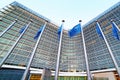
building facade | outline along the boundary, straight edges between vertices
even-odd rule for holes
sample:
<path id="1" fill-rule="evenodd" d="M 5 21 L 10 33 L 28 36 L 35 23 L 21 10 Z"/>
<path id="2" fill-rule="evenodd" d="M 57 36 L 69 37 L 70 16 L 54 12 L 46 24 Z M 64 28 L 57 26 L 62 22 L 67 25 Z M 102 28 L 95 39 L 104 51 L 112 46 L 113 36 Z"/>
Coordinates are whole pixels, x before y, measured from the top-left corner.
<path id="1" fill-rule="evenodd" d="M 17 19 L 13 27 L 12 27 L 0 37 L 0 61 L 3 61 L 2 60 L 7 53 L 12 49 L 10 55 L 5 62 L 1 69 L 0 74 L 4 76 L 0 79 L 2 80 L 6 74 L 6 73 L 3 74 L 2 70 L 11 70 L 15 71 L 16 70 L 21 71 L 21 77 L 22 75 L 24 71 L 23 71 L 27 65 L 30 58 L 32 52 L 37 41 L 37 40 L 33 39 L 40 27 L 42 27 L 47 21 L 47 24 L 44 31 L 42 35 L 36 51 L 35 54 L 34 58 L 32 62 L 30 74 L 34 73 L 35 74 L 40 74 L 41 76 L 41 72 L 39 73 L 39 71 L 45 68 L 51 69 L 53 72 L 53 76 L 56 66 L 57 55 L 59 42 L 58 37 L 57 31 L 59 27 L 59 26 L 53 23 L 52 21 L 45 17 L 37 13 L 17 2 L 14 2 L 1 9 L 0 14 L 0 35 L 3 32 Z M 97 71 L 103 70 L 112 69 L 111 72 L 115 71 L 113 62 L 112 61 L 105 43 L 103 39 L 99 37 L 99 36 L 96 31 L 96 25 L 95 21 L 98 20 L 110 46 L 117 62 L 120 67 L 120 45 L 119 40 L 115 39 L 112 35 L 112 30 L 111 19 L 114 19 L 114 21 L 120 28 L 120 2 L 119 2 L 113 6 L 83 26 L 83 32 L 85 37 L 85 41 L 88 59 L 90 69 L 91 73 L 93 70 L 93 74 Z M 60 68 L 60 72 L 67 72 L 72 73 L 76 72 L 76 76 L 78 76 L 77 73 L 83 75 L 80 77 L 87 76 L 82 74 L 82 73 L 86 72 L 85 58 L 84 55 L 82 39 L 81 33 L 71 38 L 68 36 L 68 32 L 69 31 L 65 30 L 63 32 L 63 36 L 61 49 Z M 26 26 L 30 21 L 32 18 L 32 21 L 29 26 L 25 33 L 23 35 L 19 40 L 15 47 L 13 49 L 12 47 L 15 43 L 19 37 L 20 35 L 19 31 L 20 31 L 22 27 Z M 38 71 L 38 73 L 35 73 L 34 71 Z M 79 78 L 74 79 L 79 80 Z M 37 75 L 39 78 L 41 77 Z M 86 77 L 83 78 L 86 79 Z M 63 76 L 65 75 L 60 75 Z M 30 78 L 29 76 L 27 77 Z"/>

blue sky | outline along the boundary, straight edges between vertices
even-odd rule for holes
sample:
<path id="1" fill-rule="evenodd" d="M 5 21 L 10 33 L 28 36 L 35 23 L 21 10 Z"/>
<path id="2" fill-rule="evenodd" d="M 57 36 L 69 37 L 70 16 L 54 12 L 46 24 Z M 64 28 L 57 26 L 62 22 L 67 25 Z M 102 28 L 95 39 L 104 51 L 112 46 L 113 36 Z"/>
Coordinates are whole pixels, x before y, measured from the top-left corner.
<path id="1" fill-rule="evenodd" d="M 48 18 L 53 22 L 58 25 L 60 25 L 62 20 L 64 19 L 65 21 L 64 25 L 64 29 L 69 29 L 76 25 L 81 18 L 82 22 L 82 26 L 83 25 L 101 13 L 116 3 L 120 1 L 120 0 L 16 0 L 18 2 L 33 10 L 34 11 L 35 11 L 44 16 Z M 1 8 L 9 4 L 15 0 L 1 0 L 0 1 L 0 8 Z"/>

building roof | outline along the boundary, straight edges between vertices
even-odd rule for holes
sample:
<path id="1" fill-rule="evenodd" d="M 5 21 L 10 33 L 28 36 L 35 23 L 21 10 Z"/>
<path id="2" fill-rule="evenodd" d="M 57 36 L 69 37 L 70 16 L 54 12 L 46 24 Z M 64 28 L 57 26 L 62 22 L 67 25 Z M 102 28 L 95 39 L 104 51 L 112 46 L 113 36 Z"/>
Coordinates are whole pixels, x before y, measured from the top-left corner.
<path id="1" fill-rule="evenodd" d="M 32 10 L 21 4 L 15 1 L 14 2 L 10 4 L 10 5 L 19 7 L 37 16 L 38 16 L 38 17 L 43 19 L 49 22 L 51 22 L 51 20 L 47 18 L 36 12 Z"/>

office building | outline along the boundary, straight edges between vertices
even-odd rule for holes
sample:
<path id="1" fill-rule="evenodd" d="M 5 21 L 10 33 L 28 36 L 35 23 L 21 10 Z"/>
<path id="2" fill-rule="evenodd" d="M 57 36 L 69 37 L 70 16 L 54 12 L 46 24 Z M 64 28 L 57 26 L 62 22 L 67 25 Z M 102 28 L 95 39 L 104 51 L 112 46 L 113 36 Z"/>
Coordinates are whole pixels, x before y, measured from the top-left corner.
<path id="1" fill-rule="evenodd" d="M 24 70 L 27 65 L 31 55 L 35 47 L 35 45 L 37 41 L 34 37 L 39 29 L 40 28 L 47 22 L 46 26 L 43 32 L 34 56 L 29 73 L 30 74 L 26 77 L 31 80 L 36 80 L 41 78 L 42 74 L 42 69 L 47 68 L 51 70 L 52 74 L 51 80 L 53 80 L 54 73 L 56 66 L 57 57 L 59 42 L 57 31 L 59 27 L 59 26 L 54 23 L 49 19 L 37 13 L 21 4 L 17 2 L 13 2 L 0 10 L 0 34 L 2 34 L 14 21 L 14 25 L 8 30 L 0 37 L 0 62 L 4 58 L 7 53 L 11 50 L 9 57 L 8 57 L 4 63 L 4 64 L 0 70 L 0 76 L 1 74 L 0 80 L 6 80 L 10 79 L 12 80 L 16 79 L 20 80 L 23 74 Z M 99 36 L 96 31 L 96 25 L 95 21 L 98 20 L 104 33 L 107 40 L 111 48 L 116 60 L 120 67 L 120 44 L 119 40 L 115 39 L 113 35 L 112 34 L 112 30 L 111 19 L 114 19 L 114 21 L 119 28 L 120 26 L 120 2 L 118 2 L 118 3 L 111 7 L 107 10 L 90 21 L 84 25 L 83 26 L 83 30 L 85 41 L 88 59 L 90 70 L 94 77 L 107 78 L 105 79 L 111 78 L 112 80 L 119 77 L 118 76 L 118 75 L 115 68 L 104 40 L 100 37 Z M 86 80 L 86 69 L 85 58 L 84 53 L 81 33 L 71 38 L 68 36 L 68 32 L 67 30 L 63 30 L 63 35 L 61 47 L 61 51 L 59 75 L 59 80 L 68 80 L 66 79 L 73 80 Z M 12 47 L 15 43 L 21 34 L 20 32 L 21 28 L 28 25 L 29 24 L 28 28 L 23 35 L 19 40 L 15 47 L 13 49 Z M 114 78 L 112 78 L 108 76 L 112 76 Z"/>

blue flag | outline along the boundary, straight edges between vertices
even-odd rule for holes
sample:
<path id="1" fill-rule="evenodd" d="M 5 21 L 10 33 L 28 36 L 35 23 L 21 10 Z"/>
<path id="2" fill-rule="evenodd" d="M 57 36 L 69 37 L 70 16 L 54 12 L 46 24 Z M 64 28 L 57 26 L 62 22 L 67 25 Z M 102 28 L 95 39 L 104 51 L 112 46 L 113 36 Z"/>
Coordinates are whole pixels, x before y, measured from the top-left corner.
<path id="1" fill-rule="evenodd" d="M 113 21 L 112 23 L 112 32 L 114 37 L 118 40 L 119 40 L 119 38 L 117 26 Z"/>
<path id="2" fill-rule="evenodd" d="M 57 35 L 58 33 L 58 37 L 60 40 L 60 36 L 62 29 L 62 25 L 58 28 Z"/>
<path id="3" fill-rule="evenodd" d="M 103 38 L 102 32 L 101 32 L 99 27 L 100 27 L 99 23 L 97 21 L 96 26 L 96 31 L 99 35 L 99 36 Z"/>
<path id="4" fill-rule="evenodd" d="M 75 26 L 70 30 L 69 29 L 68 34 L 71 38 L 72 37 L 80 33 L 81 31 L 81 25 L 79 24 Z"/>
<path id="5" fill-rule="evenodd" d="M 42 31 L 43 27 L 44 26 L 40 27 L 40 29 L 39 29 L 34 37 L 34 39 L 38 39 L 39 36 Z"/>
<path id="6" fill-rule="evenodd" d="M 23 33 L 24 29 L 25 31 L 26 26 L 23 26 L 20 30 L 19 32 L 20 34 Z"/>

